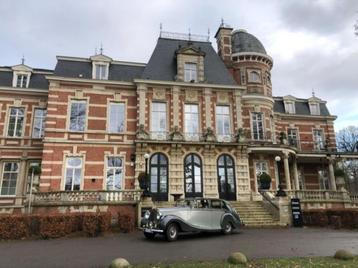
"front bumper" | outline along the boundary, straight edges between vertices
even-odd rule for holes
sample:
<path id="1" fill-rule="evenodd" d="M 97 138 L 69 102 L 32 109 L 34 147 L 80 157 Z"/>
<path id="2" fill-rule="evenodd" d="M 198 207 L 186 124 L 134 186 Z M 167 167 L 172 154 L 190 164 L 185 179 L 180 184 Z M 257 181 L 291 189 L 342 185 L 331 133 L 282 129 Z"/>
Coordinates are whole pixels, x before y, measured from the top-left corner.
<path id="1" fill-rule="evenodd" d="M 164 230 L 161 225 L 160 222 L 156 221 L 150 221 L 147 219 L 142 219 L 141 222 L 140 226 L 144 232 L 149 233 L 163 233 L 164 231 Z"/>

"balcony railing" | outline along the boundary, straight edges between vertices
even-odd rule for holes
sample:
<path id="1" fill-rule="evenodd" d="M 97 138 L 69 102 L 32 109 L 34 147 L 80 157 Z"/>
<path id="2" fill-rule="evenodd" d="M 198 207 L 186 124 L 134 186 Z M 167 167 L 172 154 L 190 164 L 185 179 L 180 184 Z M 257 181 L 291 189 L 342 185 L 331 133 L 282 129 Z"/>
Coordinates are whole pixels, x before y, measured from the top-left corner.
<path id="1" fill-rule="evenodd" d="M 302 200 L 300 201 L 307 201 L 305 202 L 314 201 L 318 201 L 316 202 L 325 201 L 344 201 L 357 200 L 356 202 L 358 203 L 358 196 L 353 197 L 353 199 L 349 196 L 348 192 L 344 191 L 322 190 L 286 190 L 285 192 L 289 198 L 298 198 Z M 273 191 L 271 190 L 269 191 L 264 191 L 269 193 L 270 191 L 271 195 L 275 195 L 277 191 Z"/>
<path id="2" fill-rule="evenodd" d="M 139 202 L 141 196 L 142 190 L 121 190 L 119 191 L 67 191 L 45 192 L 39 192 L 33 194 L 33 205 L 40 204 L 49 204 L 59 203 L 63 204 L 70 203 L 109 203 L 132 202 Z"/>

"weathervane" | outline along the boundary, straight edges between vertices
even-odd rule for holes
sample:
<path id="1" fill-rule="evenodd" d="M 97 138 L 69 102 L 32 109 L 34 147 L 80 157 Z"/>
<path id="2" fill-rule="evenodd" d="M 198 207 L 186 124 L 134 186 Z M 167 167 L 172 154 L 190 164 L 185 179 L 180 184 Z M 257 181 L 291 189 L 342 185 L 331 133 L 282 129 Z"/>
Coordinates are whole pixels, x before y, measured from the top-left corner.
<path id="1" fill-rule="evenodd" d="M 100 50 L 100 55 L 103 55 L 103 45 L 101 41 Z"/>
<path id="2" fill-rule="evenodd" d="M 162 23 L 160 23 L 160 37 L 162 37 L 162 32 L 163 26 L 162 28 Z"/>
<path id="3" fill-rule="evenodd" d="M 315 97 L 315 92 L 313 88 L 312 89 L 312 97 Z"/>
<path id="4" fill-rule="evenodd" d="M 224 20 L 225 19 L 221 18 L 221 27 L 225 26 L 224 25 Z"/>
<path id="5" fill-rule="evenodd" d="M 208 28 L 208 30 L 207 35 L 208 33 L 207 40 L 209 43 L 210 39 L 210 28 Z"/>
<path id="6" fill-rule="evenodd" d="M 188 38 L 189 36 L 189 41 L 191 41 L 191 29 L 189 27 L 188 32 L 189 30 Z"/>
<path id="7" fill-rule="evenodd" d="M 24 65 L 25 61 L 24 55 L 23 53 L 21 60 L 21 64 Z"/>

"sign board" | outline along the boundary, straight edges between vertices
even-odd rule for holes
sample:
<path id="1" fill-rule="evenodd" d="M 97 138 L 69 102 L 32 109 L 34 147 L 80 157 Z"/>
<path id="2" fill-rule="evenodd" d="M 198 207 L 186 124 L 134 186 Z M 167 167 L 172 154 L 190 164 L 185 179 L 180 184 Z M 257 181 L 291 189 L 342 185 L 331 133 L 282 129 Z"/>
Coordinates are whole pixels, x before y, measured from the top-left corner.
<path id="1" fill-rule="evenodd" d="M 303 225 L 302 211 L 301 210 L 300 199 L 296 198 L 292 198 L 291 201 L 291 208 L 292 212 L 293 226 L 296 227 L 302 227 Z"/>

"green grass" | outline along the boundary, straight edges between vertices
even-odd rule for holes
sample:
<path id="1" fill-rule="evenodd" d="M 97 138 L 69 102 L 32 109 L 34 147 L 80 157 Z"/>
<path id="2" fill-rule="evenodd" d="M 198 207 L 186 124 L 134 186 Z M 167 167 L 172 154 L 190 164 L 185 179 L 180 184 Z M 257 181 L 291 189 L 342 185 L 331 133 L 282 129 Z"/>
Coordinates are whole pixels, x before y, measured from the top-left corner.
<path id="1" fill-rule="evenodd" d="M 234 265 L 223 261 L 203 262 L 202 261 L 196 262 L 189 262 L 167 263 L 146 264 L 136 265 L 132 267 L 139 268 L 222 268 L 220 267 L 227 268 L 277 268 L 281 267 L 298 268 L 311 268 L 320 267 L 325 268 L 329 267 L 350 268 L 354 268 L 358 267 L 358 257 L 356 257 L 352 260 L 346 261 L 334 259 L 333 257 L 308 257 L 304 258 L 288 258 L 266 259 L 262 259 L 250 261 L 245 265 Z"/>

